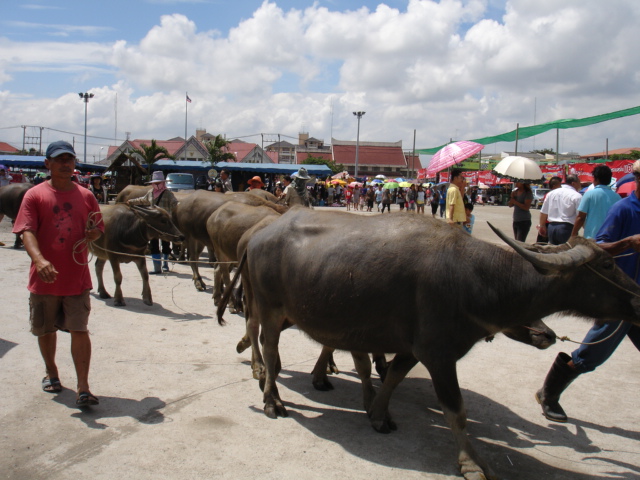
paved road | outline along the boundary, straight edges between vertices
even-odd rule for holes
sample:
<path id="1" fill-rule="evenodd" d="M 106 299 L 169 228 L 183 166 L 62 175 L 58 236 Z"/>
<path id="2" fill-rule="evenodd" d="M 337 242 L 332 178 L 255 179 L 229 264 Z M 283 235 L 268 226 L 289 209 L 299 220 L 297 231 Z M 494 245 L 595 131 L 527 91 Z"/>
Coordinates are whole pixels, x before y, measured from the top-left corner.
<path id="1" fill-rule="evenodd" d="M 60 334 L 59 365 L 65 391 L 56 396 L 41 392 L 39 384 L 44 372 L 35 340 L 27 330 L 27 302 L 26 279 L 29 262 L 25 252 L 0 247 L 3 274 L 0 282 L 2 321 L 0 325 L 0 375 L 4 394 L 0 404 L 0 479 L 199 479 L 212 478 L 245 479 L 458 479 L 453 443 L 425 368 L 416 367 L 396 391 L 390 407 L 400 430 L 389 435 L 375 434 L 361 408 L 361 389 L 349 354 L 336 355 L 341 374 L 333 378 L 334 392 L 317 392 L 311 386 L 310 372 L 320 348 L 295 329 L 281 335 L 282 372 L 279 389 L 291 416 L 273 421 L 263 416 L 261 391 L 251 376 L 248 351 L 238 356 L 234 346 L 243 333 L 243 318 L 227 314 L 228 325 L 220 328 L 214 320 L 211 292 L 195 292 L 187 267 L 176 264 L 171 274 L 150 280 L 155 303 L 151 308 L 142 304 L 140 280 L 134 266 L 125 265 L 123 290 L 128 307 L 117 308 L 93 295 L 91 327 L 93 346 L 92 389 L 101 399 L 101 405 L 85 413 L 74 408 L 74 379 L 67 335 Z M 573 349 L 564 343 L 542 352 L 498 336 L 492 343 L 480 343 L 458 365 L 460 381 L 469 417 L 469 430 L 480 453 L 493 465 L 500 478 L 524 480 L 605 478 L 630 479 L 640 477 L 640 421 L 639 416 L 640 358 L 630 342 L 625 342 L 608 363 L 595 373 L 577 380 L 562 400 L 572 420 L 567 425 L 546 422 L 533 398 L 557 352 Z M 510 211 L 507 207 L 477 207 L 476 237 L 500 242 L 485 224 L 487 220 L 510 233 Z M 554 316 L 546 321 L 559 334 L 581 339 L 589 324 L 575 319 Z M 0 240 L 12 245 L 9 221 L 0 222 Z M 107 267 L 107 286 L 113 291 L 113 282 Z M 211 269 L 203 270 L 211 284 Z"/>

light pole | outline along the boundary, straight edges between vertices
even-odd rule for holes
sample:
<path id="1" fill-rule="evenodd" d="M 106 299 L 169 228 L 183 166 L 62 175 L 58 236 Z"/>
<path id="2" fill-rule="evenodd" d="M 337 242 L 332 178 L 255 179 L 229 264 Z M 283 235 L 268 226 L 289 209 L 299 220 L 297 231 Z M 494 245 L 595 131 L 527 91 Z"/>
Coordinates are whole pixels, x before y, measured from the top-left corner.
<path id="1" fill-rule="evenodd" d="M 359 147 L 359 139 L 360 121 L 361 117 L 367 112 L 361 111 L 357 111 L 359 112 L 353 112 L 354 116 L 357 116 L 358 120 L 357 134 L 356 147 L 355 164 L 354 177 L 358 178 L 357 177 L 358 173 Z"/>
<path id="2" fill-rule="evenodd" d="M 94 97 L 94 93 L 84 93 L 80 92 L 79 97 L 84 100 L 85 106 L 85 118 L 84 141 L 84 157 L 83 162 L 86 163 L 87 159 L 86 157 L 87 153 L 87 108 L 89 100 Z"/>

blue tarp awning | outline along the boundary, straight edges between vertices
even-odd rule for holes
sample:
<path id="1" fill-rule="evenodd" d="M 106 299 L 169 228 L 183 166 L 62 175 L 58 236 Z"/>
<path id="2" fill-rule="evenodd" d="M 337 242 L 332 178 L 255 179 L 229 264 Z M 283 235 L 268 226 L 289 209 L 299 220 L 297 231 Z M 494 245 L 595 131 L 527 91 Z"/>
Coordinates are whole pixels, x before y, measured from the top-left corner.
<path id="1" fill-rule="evenodd" d="M 32 156 L 10 155 L 0 155 L 0 163 L 8 167 L 20 168 L 43 169 L 45 168 L 45 156 Z M 89 164 L 78 162 L 76 164 L 76 168 L 81 171 L 103 171 L 107 168 L 105 165 Z"/>
<path id="2" fill-rule="evenodd" d="M 218 171 L 223 169 L 231 171 L 257 172 L 262 173 L 289 174 L 297 172 L 299 168 L 304 167 L 310 175 L 314 175 L 323 177 L 333 173 L 329 167 L 325 165 L 303 164 L 305 165 L 291 164 L 275 164 L 265 163 L 221 162 L 212 167 Z"/>
<path id="3" fill-rule="evenodd" d="M 200 172 L 206 172 L 212 168 L 210 163 L 196 160 L 174 160 L 164 159 L 154 162 L 151 167 L 151 170 L 172 170 L 182 172 L 191 172 L 195 171 Z"/>

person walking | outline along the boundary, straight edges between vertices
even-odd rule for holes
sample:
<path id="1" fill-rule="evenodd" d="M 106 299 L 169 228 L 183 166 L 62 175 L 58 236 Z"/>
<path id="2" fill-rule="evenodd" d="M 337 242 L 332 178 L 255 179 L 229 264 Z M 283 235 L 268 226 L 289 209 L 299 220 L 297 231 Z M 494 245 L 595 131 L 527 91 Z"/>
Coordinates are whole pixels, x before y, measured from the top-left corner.
<path id="1" fill-rule="evenodd" d="M 465 180 L 460 169 L 454 168 L 451 172 L 451 182 L 447 191 L 446 204 L 446 222 L 452 225 L 456 225 L 461 226 L 467 219 L 465 211 L 463 199 L 461 191 L 461 187 L 465 184 Z"/>
<path id="2" fill-rule="evenodd" d="M 426 201 L 426 194 L 424 190 L 422 185 L 418 185 L 416 195 L 416 201 L 417 213 L 420 214 L 424 214 L 425 205 Z"/>
<path id="3" fill-rule="evenodd" d="M 513 230 L 515 239 L 522 242 L 526 242 L 526 238 L 532 225 L 530 208 L 533 200 L 533 195 L 529 183 L 518 181 L 508 203 L 508 207 L 513 207 Z"/>
<path id="4" fill-rule="evenodd" d="M 400 187 L 397 190 L 396 198 L 396 202 L 399 206 L 400 212 L 404 211 L 405 204 L 406 200 L 404 188 Z"/>
<path id="5" fill-rule="evenodd" d="M 390 189 L 384 188 L 382 188 L 382 202 L 381 200 L 382 206 L 382 213 L 384 213 L 386 207 L 389 214 L 390 212 L 391 197 L 391 193 Z"/>
<path id="6" fill-rule="evenodd" d="M 407 190 L 406 197 L 407 211 L 415 211 L 416 207 L 416 203 L 417 193 L 416 189 L 415 184 L 412 184 L 410 188 Z"/>
<path id="7" fill-rule="evenodd" d="M 219 178 L 222 184 L 223 193 L 229 192 L 233 192 L 233 188 L 229 173 L 228 171 L 224 169 L 220 171 Z"/>
<path id="8" fill-rule="evenodd" d="M 153 172 L 151 181 L 147 183 L 152 185 L 152 189 L 143 196 L 138 198 L 128 200 L 126 204 L 133 205 L 139 205 L 156 206 L 164 209 L 171 215 L 173 210 L 178 202 L 173 192 L 167 189 L 164 174 L 159 170 Z M 169 241 L 161 240 L 162 249 L 160 249 L 160 240 L 156 238 L 149 241 L 149 247 L 151 254 L 154 268 L 149 274 L 159 274 L 163 272 L 169 272 L 168 260 L 171 253 L 171 245 Z"/>
<path id="9" fill-rule="evenodd" d="M 440 200 L 440 193 L 437 188 L 433 187 L 432 186 L 431 199 L 431 203 L 430 201 L 432 216 L 434 218 L 436 218 L 436 215 L 438 208 Z"/>
<path id="10" fill-rule="evenodd" d="M 441 188 L 439 201 L 440 217 L 440 218 L 444 218 L 445 214 L 446 206 L 446 197 L 447 193 L 445 184 Z"/>
<path id="11" fill-rule="evenodd" d="M 558 354 L 547 375 L 541 389 L 536 392 L 535 397 L 542 408 L 543 415 L 550 420 L 558 422 L 567 422 L 567 416 L 559 402 L 561 394 L 578 376 L 593 371 L 608 360 L 624 338 L 628 336 L 636 348 L 640 351 L 640 327 L 627 322 L 618 321 L 594 326 L 589 330 L 580 346 L 569 355 L 563 352 Z M 635 179 L 635 190 L 627 197 L 615 203 L 610 209 L 595 238 L 599 246 L 615 257 L 615 261 L 619 268 L 632 278 L 635 282 L 640 284 L 640 200 L 640 159 L 633 164 L 633 172 Z"/>
<path id="12" fill-rule="evenodd" d="M 550 191 L 547 195 L 543 203 L 539 220 L 540 226 L 540 234 L 548 237 L 550 244 L 558 245 L 566 243 L 571 236 L 582 197 L 578 192 L 581 187 L 578 177 L 574 175 L 568 175 L 564 184 L 560 188 Z M 548 230 L 546 224 L 547 218 L 549 222 Z"/>
<path id="13" fill-rule="evenodd" d="M 88 264 L 88 248 L 77 248 L 78 242 L 98 240 L 104 230 L 98 202 L 90 191 L 75 184 L 71 179 L 75 166 L 76 154 L 71 144 L 65 141 L 55 141 L 47 147 L 44 164 L 51 174 L 51 178 L 26 192 L 12 232 L 23 235 L 24 246 L 32 261 L 28 281 L 31 333 L 37 337 L 40 352 L 45 364 L 46 374 L 41 383 L 42 390 L 49 393 L 58 393 L 63 390 L 56 361 L 57 331 L 69 332 L 71 339 L 71 353 L 77 377 L 77 394 L 75 405 L 81 407 L 100 404 L 98 398 L 91 393 L 89 382 L 91 343 L 87 327 L 90 313 L 90 291 L 92 284 Z"/>
<path id="14" fill-rule="evenodd" d="M 594 238 L 605 219 L 611 207 L 621 199 L 620 195 L 613 191 L 610 186 L 612 175 L 611 169 L 605 165 L 599 165 L 592 171 L 594 188 L 586 191 L 582 198 L 578 208 L 578 213 L 572 231 L 571 236 L 577 236 L 581 228 L 584 226 L 584 238 Z"/>

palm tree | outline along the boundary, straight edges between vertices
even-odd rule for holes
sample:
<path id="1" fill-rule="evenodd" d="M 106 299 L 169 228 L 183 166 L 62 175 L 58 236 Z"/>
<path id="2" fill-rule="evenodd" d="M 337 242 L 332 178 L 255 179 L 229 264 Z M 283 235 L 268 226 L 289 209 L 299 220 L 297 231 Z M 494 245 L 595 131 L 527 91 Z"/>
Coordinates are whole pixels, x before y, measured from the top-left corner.
<path id="1" fill-rule="evenodd" d="M 207 149 L 209 154 L 208 159 L 213 166 L 222 161 L 234 160 L 235 156 L 233 153 L 226 151 L 226 148 L 230 142 L 225 139 L 222 135 L 218 134 L 213 140 L 209 140 L 204 143 Z"/>
<path id="2" fill-rule="evenodd" d="M 140 144 L 140 149 L 133 149 L 131 152 L 132 155 L 136 155 L 142 159 L 146 165 L 150 166 L 157 161 L 163 159 L 175 159 L 175 157 L 169 154 L 168 150 L 164 147 L 158 146 L 156 140 L 152 139 L 150 147 L 143 143 Z"/>

